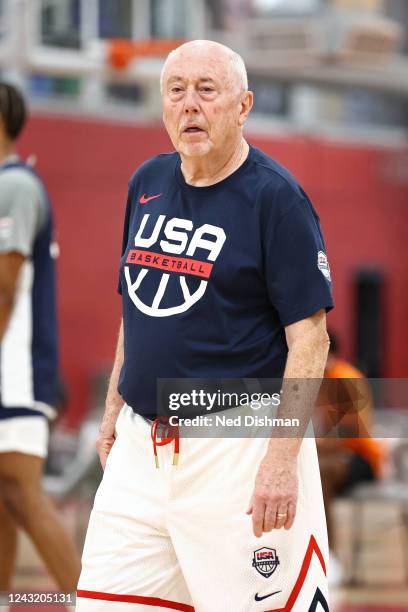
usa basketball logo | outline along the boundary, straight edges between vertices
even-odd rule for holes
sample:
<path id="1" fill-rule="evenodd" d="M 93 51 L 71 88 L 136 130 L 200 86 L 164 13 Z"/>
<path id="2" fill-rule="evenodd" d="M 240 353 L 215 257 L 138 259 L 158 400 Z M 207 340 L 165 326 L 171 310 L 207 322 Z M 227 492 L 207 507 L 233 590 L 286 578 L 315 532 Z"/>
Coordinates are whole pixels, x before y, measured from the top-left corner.
<path id="1" fill-rule="evenodd" d="M 327 280 L 331 281 L 331 276 L 330 269 L 328 261 L 326 254 L 322 251 L 318 251 L 318 260 L 317 264 L 319 269 L 325 277 Z"/>
<path id="2" fill-rule="evenodd" d="M 255 551 L 252 563 L 252 565 L 260 574 L 266 578 L 269 578 L 275 571 L 280 562 L 275 549 L 264 547 Z"/>
<path id="3" fill-rule="evenodd" d="M 144 214 L 134 240 L 135 249 L 129 249 L 124 270 L 129 297 L 140 311 L 149 316 L 158 317 L 166 317 L 185 312 L 203 297 L 215 262 L 226 239 L 224 229 L 207 223 L 194 230 L 193 221 L 174 217 L 166 221 L 166 215 L 159 215 L 154 224 L 149 220 L 150 214 Z M 206 254 L 204 258 L 193 258 L 197 250 Z M 161 252 L 149 250 L 155 245 L 157 250 L 157 242 Z M 155 275 L 151 282 L 147 277 L 149 273 Z M 162 231 L 165 239 L 158 240 Z M 184 253 L 187 257 L 178 257 Z M 148 283 L 149 289 L 144 291 Z M 166 306 L 161 305 L 165 302 Z"/>

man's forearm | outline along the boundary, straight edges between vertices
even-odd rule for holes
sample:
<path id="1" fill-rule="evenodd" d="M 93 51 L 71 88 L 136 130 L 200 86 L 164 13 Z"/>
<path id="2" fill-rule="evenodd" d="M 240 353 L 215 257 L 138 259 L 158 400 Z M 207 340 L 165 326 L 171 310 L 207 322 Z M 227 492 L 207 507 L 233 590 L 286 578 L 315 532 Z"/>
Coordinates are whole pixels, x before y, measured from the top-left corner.
<path id="1" fill-rule="evenodd" d="M 0 343 L 1 343 L 6 332 L 11 316 L 13 308 L 13 301 L 9 299 L 0 291 Z"/>
<path id="2" fill-rule="evenodd" d="M 299 427 L 291 425 L 289 428 L 281 427 L 274 429 L 268 450 L 279 454 L 283 452 L 289 457 L 298 454 L 306 430 L 311 419 L 326 364 L 329 345 L 328 334 L 315 334 L 317 335 L 298 339 L 289 349 L 282 388 L 281 401 L 276 417 L 282 419 L 299 419 Z"/>
<path id="3" fill-rule="evenodd" d="M 19 276 L 24 262 L 26 258 L 21 253 L 15 252 L 6 253 L 0 254 L 0 344 L 6 332 L 12 315 Z"/>
<path id="4" fill-rule="evenodd" d="M 120 374 L 124 359 L 123 319 L 120 326 L 114 363 L 108 387 L 105 412 L 101 427 L 102 430 L 105 425 L 110 425 L 112 421 L 116 422 L 117 417 L 124 403 L 122 398 L 117 389 Z"/>

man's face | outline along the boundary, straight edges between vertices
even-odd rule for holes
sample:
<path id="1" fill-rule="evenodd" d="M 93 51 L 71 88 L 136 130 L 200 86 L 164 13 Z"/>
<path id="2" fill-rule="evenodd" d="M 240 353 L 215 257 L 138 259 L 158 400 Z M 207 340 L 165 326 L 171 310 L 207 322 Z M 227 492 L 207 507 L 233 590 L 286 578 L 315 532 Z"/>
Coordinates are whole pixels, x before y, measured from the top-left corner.
<path id="1" fill-rule="evenodd" d="M 231 67 L 231 60 L 226 53 L 218 49 L 187 48 L 179 51 L 168 63 L 163 77 L 163 118 L 166 129 L 176 150 L 184 156 L 193 157 L 217 154 L 227 145 L 237 141 L 249 110 L 243 107 L 242 101 L 248 94 L 243 92 L 237 78 Z"/>

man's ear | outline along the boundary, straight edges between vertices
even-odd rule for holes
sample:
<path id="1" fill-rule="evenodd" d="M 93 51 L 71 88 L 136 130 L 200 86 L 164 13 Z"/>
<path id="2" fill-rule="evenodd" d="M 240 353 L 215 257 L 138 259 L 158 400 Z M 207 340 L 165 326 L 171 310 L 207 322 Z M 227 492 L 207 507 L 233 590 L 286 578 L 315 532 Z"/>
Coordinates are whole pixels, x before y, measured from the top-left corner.
<path id="1" fill-rule="evenodd" d="M 238 122 L 240 126 L 244 125 L 251 110 L 253 106 L 254 95 L 252 91 L 247 91 L 242 94 L 240 103 L 241 107 Z"/>

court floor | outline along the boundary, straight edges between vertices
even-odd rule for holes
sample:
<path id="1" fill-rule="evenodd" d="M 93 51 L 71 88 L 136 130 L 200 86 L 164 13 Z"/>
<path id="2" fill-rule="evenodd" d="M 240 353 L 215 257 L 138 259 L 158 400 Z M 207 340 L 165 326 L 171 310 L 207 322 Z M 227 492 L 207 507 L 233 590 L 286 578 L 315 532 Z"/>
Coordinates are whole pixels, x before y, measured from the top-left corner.
<path id="1" fill-rule="evenodd" d="M 360 561 L 358 565 L 358 577 L 361 581 L 357 586 L 341 588 L 331 592 L 331 603 L 330 612 L 408 612 L 408 567 L 405 569 L 405 549 L 408 545 L 408 539 L 399 520 L 398 506 L 380 506 L 370 505 L 365 509 L 364 516 L 365 533 L 363 535 L 363 544 Z M 45 571 L 34 549 L 24 536 L 20 537 L 16 579 L 13 590 L 21 592 L 56 591 L 56 587 Z M 351 531 L 352 509 L 347 499 L 336 502 L 335 512 L 337 529 L 338 553 L 347 574 L 350 570 L 351 556 Z M 74 500 L 62 509 L 65 520 L 70 530 L 77 540 L 81 540 L 88 509 L 85 504 L 79 504 Z M 50 605 L 27 605 L 21 606 L 13 605 L 10 610 L 26 612 L 31 609 L 40 612 L 61 612 L 65 607 Z M 6 612 L 5 606 L 0 606 L 1 612 Z"/>

